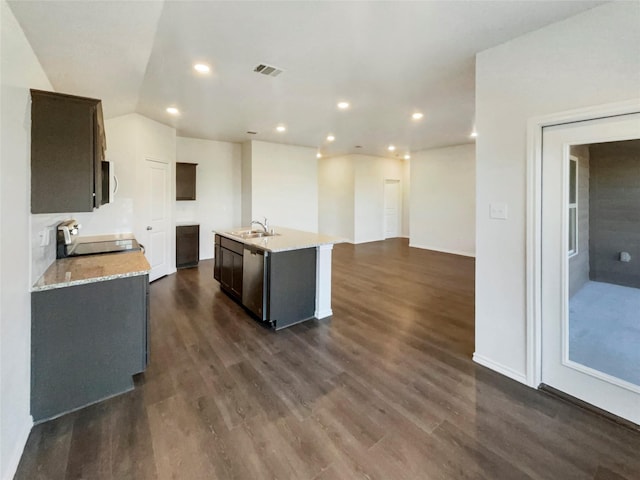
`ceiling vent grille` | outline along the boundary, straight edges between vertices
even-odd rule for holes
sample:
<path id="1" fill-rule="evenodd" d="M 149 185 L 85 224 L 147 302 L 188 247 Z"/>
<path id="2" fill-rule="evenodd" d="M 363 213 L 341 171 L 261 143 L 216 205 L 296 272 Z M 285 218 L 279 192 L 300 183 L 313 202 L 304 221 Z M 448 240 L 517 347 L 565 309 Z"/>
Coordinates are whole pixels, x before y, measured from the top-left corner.
<path id="1" fill-rule="evenodd" d="M 255 66 L 254 72 L 269 76 L 275 77 L 282 73 L 282 70 L 276 67 L 263 64 L 261 64 L 256 67 Z"/>

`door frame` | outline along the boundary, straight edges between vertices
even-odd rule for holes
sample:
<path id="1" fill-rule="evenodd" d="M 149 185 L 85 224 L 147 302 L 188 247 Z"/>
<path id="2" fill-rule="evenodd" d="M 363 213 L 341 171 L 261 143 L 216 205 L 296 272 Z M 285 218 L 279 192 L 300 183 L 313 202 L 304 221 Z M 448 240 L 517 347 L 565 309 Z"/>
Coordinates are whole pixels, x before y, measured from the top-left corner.
<path id="1" fill-rule="evenodd" d="M 640 98 L 571 110 L 530 118 L 527 123 L 527 154 L 526 177 L 527 192 L 526 199 L 526 326 L 526 383 L 533 388 L 538 388 L 542 380 L 542 287 L 541 282 L 542 256 L 542 144 L 544 127 L 597 119 L 640 112 Z"/>

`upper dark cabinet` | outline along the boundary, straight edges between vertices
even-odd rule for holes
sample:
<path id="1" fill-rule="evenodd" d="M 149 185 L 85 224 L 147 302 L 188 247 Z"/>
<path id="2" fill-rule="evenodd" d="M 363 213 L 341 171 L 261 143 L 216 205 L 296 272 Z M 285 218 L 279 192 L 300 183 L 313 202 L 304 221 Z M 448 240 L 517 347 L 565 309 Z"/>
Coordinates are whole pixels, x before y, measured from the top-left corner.
<path id="1" fill-rule="evenodd" d="M 197 164 L 176 162 L 176 200 L 196 200 L 196 170 Z"/>
<path id="2" fill-rule="evenodd" d="M 91 212 L 103 203 L 102 187 L 102 162 L 105 157 L 106 144 L 101 100 L 36 90 L 31 90 L 32 103 L 31 110 L 31 213 Z"/>

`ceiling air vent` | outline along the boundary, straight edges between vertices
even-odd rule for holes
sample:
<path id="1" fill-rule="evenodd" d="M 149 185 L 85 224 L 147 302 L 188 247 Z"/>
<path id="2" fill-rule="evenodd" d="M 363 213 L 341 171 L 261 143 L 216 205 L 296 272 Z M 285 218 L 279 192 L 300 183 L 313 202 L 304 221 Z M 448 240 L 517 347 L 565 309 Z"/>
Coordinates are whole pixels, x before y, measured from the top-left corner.
<path id="1" fill-rule="evenodd" d="M 275 77 L 282 73 L 282 70 L 276 67 L 263 64 L 261 64 L 256 67 L 255 66 L 254 72 L 256 72 L 265 75 Z"/>

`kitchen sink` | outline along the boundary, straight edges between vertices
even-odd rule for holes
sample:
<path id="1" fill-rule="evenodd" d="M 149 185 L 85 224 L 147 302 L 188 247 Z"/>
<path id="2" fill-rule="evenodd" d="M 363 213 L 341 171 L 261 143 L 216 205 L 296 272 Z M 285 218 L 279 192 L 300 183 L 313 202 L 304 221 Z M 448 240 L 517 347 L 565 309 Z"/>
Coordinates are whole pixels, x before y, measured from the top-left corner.
<path id="1" fill-rule="evenodd" d="M 244 239 L 259 238 L 264 237 L 277 236 L 281 234 L 276 233 L 266 232 L 258 230 L 240 230 L 238 231 L 227 232 L 230 234 Z"/>

